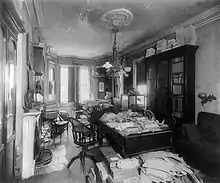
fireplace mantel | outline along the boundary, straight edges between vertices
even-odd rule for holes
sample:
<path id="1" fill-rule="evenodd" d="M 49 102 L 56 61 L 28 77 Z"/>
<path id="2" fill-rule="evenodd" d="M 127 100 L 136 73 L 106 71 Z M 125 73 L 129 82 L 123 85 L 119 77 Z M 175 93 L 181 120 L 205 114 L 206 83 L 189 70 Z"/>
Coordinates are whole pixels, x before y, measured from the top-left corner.
<path id="1" fill-rule="evenodd" d="M 36 123 L 38 123 L 41 112 L 39 111 L 35 111 L 37 112 L 32 112 L 24 113 L 23 116 L 23 145 L 22 164 L 22 179 L 26 179 L 34 175 L 35 164 L 34 155 L 34 145 L 35 127 Z"/>

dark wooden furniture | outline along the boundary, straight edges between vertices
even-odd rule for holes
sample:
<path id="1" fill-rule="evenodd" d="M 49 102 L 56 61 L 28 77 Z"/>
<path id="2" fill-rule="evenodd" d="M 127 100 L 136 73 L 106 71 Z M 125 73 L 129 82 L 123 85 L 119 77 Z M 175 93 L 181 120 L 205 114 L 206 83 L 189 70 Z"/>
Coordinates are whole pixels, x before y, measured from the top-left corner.
<path id="1" fill-rule="evenodd" d="M 15 149 L 22 149 L 22 132 L 21 134 L 22 126 L 22 119 L 16 118 L 16 113 L 21 114 L 22 112 L 23 103 L 18 101 L 24 101 L 20 94 L 16 91 L 22 91 L 23 85 L 23 80 L 18 81 L 16 77 L 20 78 L 19 77 L 21 72 L 26 70 L 26 68 L 20 70 L 20 67 L 17 67 L 20 63 L 17 56 L 17 52 L 18 48 L 17 46 L 19 33 L 26 33 L 23 21 L 21 19 L 14 2 L 6 0 L 7 1 L 0 1 L 0 43 L 1 47 L 0 52 L 0 86 L 0 117 L 1 121 L 0 124 L 0 182 L 8 181 L 10 182 L 14 180 L 14 178 L 20 178 L 22 174 L 22 156 Z M 27 58 L 29 58 L 30 54 L 29 56 L 27 52 Z M 16 96 L 18 97 L 16 101 Z M 16 3 L 19 4 L 20 2 Z"/>
<path id="2" fill-rule="evenodd" d="M 171 119 L 173 117 L 179 122 L 190 122 L 194 121 L 195 115 L 195 54 L 198 47 L 193 45 L 184 45 L 146 58 L 142 61 L 146 64 L 146 70 L 147 96 L 147 107 L 156 114 L 156 118 L 160 121 L 167 118 Z"/>
<path id="3" fill-rule="evenodd" d="M 67 130 L 67 135 L 68 133 L 68 126 L 70 119 L 67 115 L 61 114 L 61 116 L 57 105 L 58 104 L 46 104 L 42 112 L 42 125 L 44 125 L 44 123 L 48 121 L 49 122 L 51 139 L 53 139 L 54 144 L 55 148 L 56 146 L 55 140 L 57 136 L 60 136 L 60 143 L 61 141 L 61 137 L 63 132 Z M 64 119 L 61 117 L 62 115 L 64 118 Z"/>
<path id="4" fill-rule="evenodd" d="M 142 110 L 146 109 L 147 102 L 147 98 L 146 95 L 140 94 L 134 95 L 136 94 L 122 94 L 121 97 L 120 101 L 121 103 L 121 108 L 122 110 L 127 109 L 132 109 L 132 111 L 135 111 L 139 109 L 144 109 Z"/>
<path id="5" fill-rule="evenodd" d="M 116 152 L 120 153 L 123 157 L 126 157 L 150 151 L 156 150 L 167 149 L 171 147 L 171 131 L 172 130 L 168 129 L 162 131 L 154 132 L 147 132 L 138 134 L 134 134 L 126 136 L 123 136 L 120 132 L 115 129 L 110 127 L 103 122 L 99 121 L 101 122 L 97 123 L 99 131 L 102 135 L 102 136 L 106 137 Z"/>
<path id="6" fill-rule="evenodd" d="M 176 152 L 185 157 L 189 163 L 195 167 L 211 177 L 216 177 L 220 178 L 220 134 L 219 136 L 220 128 L 220 114 L 211 113 L 207 112 L 199 112 L 197 118 L 197 125 L 194 123 L 188 124 L 184 124 L 179 130 L 178 137 L 175 142 Z"/>
<path id="7" fill-rule="evenodd" d="M 72 118 L 71 120 L 72 128 L 72 132 L 74 143 L 79 147 L 81 148 L 81 152 L 76 156 L 73 157 L 70 161 L 67 166 L 68 169 L 76 159 L 80 159 L 82 166 L 83 173 L 87 173 L 85 171 L 85 159 L 88 158 L 94 161 L 95 163 L 95 160 L 93 156 L 87 153 L 89 147 L 95 145 L 98 141 L 97 135 L 97 131 L 96 126 L 91 124 L 89 128 L 76 119 Z"/>

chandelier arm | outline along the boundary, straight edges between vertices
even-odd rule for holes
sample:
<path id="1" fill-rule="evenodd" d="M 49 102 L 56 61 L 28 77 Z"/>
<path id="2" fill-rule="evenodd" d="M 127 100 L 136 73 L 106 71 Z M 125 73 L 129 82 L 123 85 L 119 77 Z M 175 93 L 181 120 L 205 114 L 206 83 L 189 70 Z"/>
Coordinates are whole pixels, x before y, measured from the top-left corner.
<path id="1" fill-rule="evenodd" d="M 113 34 L 112 56 L 112 67 L 109 66 L 110 63 L 108 62 L 102 66 L 105 67 L 107 69 L 107 73 L 111 75 L 116 76 L 122 73 L 126 76 L 127 72 L 126 70 L 130 70 L 124 68 L 120 60 L 119 59 L 119 52 L 117 42 L 117 34 L 124 26 L 128 26 L 131 21 L 133 16 L 131 12 L 129 10 L 125 9 L 114 9 L 116 10 L 112 10 L 106 13 L 101 17 L 102 25 L 108 29 L 111 29 Z"/>
<path id="2" fill-rule="evenodd" d="M 117 32 L 113 30 L 113 39 L 114 37 L 113 44 L 113 62 L 117 61 L 117 55 L 118 57 L 117 52 L 117 40 L 116 35 L 117 37 Z"/>

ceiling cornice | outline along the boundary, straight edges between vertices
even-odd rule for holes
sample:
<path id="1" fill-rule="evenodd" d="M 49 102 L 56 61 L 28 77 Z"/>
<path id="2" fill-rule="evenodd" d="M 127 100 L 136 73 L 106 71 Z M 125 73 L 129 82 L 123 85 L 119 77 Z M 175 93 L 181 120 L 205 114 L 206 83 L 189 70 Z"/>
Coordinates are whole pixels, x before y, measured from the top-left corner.
<path id="1" fill-rule="evenodd" d="M 8 23 L 13 22 L 13 26 L 11 23 L 11 27 L 12 25 L 14 29 L 22 33 L 26 31 L 25 30 L 23 22 L 19 14 L 20 13 L 16 11 L 15 5 L 13 1 L 11 0 L 4 0 L 3 3 L 4 4 L 3 9 L 4 7 L 6 11 L 3 12 L 7 12 L 6 17 L 4 17 L 6 22 Z M 9 20 L 9 22 L 6 21 Z"/>
<path id="2" fill-rule="evenodd" d="M 90 59 L 84 59 L 69 57 L 58 57 L 58 64 L 62 65 L 75 66 L 88 65 L 92 66 L 96 64 L 94 63 L 97 61 Z"/>
<path id="3" fill-rule="evenodd" d="M 44 26 L 43 25 L 43 13 L 42 4 L 42 0 L 33 0 L 33 5 L 34 9 L 37 22 L 37 26 L 40 27 Z"/>
<path id="4" fill-rule="evenodd" d="M 74 56 L 70 56 L 60 55 L 56 52 L 54 51 L 49 51 L 52 53 L 55 55 L 56 55 L 61 59 L 69 61 L 71 60 L 72 64 L 80 64 L 85 65 L 83 64 L 90 65 L 101 65 L 105 63 L 103 62 L 107 62 L 105 61 L 111 59 L 112 55 L 111 53 L 109 54 L 96 57 L 88 58 L 82 58 Z"/>
<path id="5" fill-rule="evenodd" d="M 24 0 L 24 4 L 28 14 L 30 22 L 32 26 L 33 27 L 34 27 L 38 26 L 36 18 L 36 15 L 34 11 L 34 7 L 32 2 L 34 1 L 30 0 L 32 1 L 26 0 Z"/>
<path id="6" fill-rule="evenodd" d="M 158 40 L 165 38 L 167 38 L 173 35 L 175 30 L 181 27 L 186 27 L 190 25 L 194 25 L 197 28 L 216 20 L 220 18 L 220 5 L 218 5 L 190 19 L 185 22 L 178 25 L 160 34 L 137 45 L 126 47 L 121 51 L 121 54 L 127 56 L 125 57 L 129 57 L 140 52 L 145 50 L 150 47 L 154 46 Z M 53 53 L 58 56 L 60 58 L 70 59 L 75 61 L 78 62 L 86 63 L 90 62 L 95 64 L 96 65 L 100 65 L 104 63 L 104 62 L 112 57 L 112 53 L 109 53 L 101 56 L 88 58 L 82 58 L 74 56 L 71 56 L 61 55 L 56 52 Z M 29 13 L 33 16 L 33 13 L 30 13 L 30 12 L 34 12 L 35 16 L 33 19 L 35 20 L 35 27 L 39 28 L 43 26 L 43 17 L 42 0 L 30 0 L 32 1 L 32 5 L 30 10 L 29 8 Z"/>
<path id="7" fill-rule="evenodd" d="M 155 45 L 158 40 L 169 37 L 173 35 L 175 30 L 180 28 L 182 27 L 186 27 L 190 25 L 192 25 L 196 28 L 203 26 L 216 20 L 220 18 L 220 5 L 218 5 L 188 20 L 183 23 L 180 24 L 158 35 L 131 48 L 125 48 L 122 52 L 123 54 L 127 56 L 132 55 L 145 50 Z"/>

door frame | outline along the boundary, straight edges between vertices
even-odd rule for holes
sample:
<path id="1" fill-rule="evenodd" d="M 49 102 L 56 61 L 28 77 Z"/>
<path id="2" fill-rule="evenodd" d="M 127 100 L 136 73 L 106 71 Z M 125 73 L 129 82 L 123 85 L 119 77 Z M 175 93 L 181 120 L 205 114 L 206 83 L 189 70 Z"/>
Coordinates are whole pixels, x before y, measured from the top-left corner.
<path id="1" fill-rule="evenodd" d="M 2 88 L 1 87 L 2 93 L 2 103 L 0 107 L 2 108 L 2 134 L 1 133 L 0 135 L 2 135 L 2 145 L 0 148 L 0 160 L 1 164 L 0 167 L 5 167 L 6 162 L 5 161 L 5 156 L 6 152 L 5 151 L 6 147 L 6 143 L 7 143 L 5 139 L 6 139 L 6 135 L 7 129 L 6 123 L 4 118 L 5 114 L 4 115 L 5 111 L 4 109 L 5 107 L 5 68 L 4 70 L 5 66 L 7 57 L 7 29 L 5 25 L 4 24 L 0 18 L 0 30 L 1 28 L 3 33 L 4 39 L 4 47 L 3 54 L 4 54 L 2 62 L 1 75 L 2 81 L 1 80 L 0 82 L 2 82 Z M 4 168 L 1 168 L 1 170 L 0 174 L 2 177 L 3 179 L 4 175 Z"/>
<path id="2" fill-rule="evenodd" d="M 6 57 L 4 62 L 4 66 L 2 74 L 3 78 L 3 87 L 4 85 L 3 94 L 3 127 L 3 147 L 0 148 L 1 149 L 0 154 L 0 159 L 2 155 L 2 166 L 5 168 L 2 168 L 2 179 L 0 176 L 0 181 L 1 179 L 5 180 L 9 180 L 14 179 L 16 154 L 15 148 L 16 130 L 16 87 L 17 55 L 17 42 L 18 34 L 20 33 L 24 33 L 25 29 L 21 20 L 15 8 L 12 0 L 4 0 L 0 2 L 1 13 L 0 14 L 0 25 L 4 31 L 6 41 L 5 46 Z M 7 99 L 6 101 L 7 96 L 6 96 L 8 91 L 6 91 L 7 84 L 6 81 L 6 69 L 8 62 L 8 43 L 10 38 L 11 38 L 15 45 L 15 58 L 16 62 L 15 63 L 14 84 L 14 99 L 15 101 L 13 105 L 13 124 L 12 135 L 7 140 L 7 119 L 5 118 L 7 114 Z M 12 158 L 8 154 L 8 148 L 12 148 L 13 151 L 12 170 L 10 168 L 10 172 L 12 172 L 13 176 L 9 177 L 8 176 L 7 167 L 9 166 L 7 162 L 7 158 Z"/>
<path id="3" fill-rule="evenodd" d="M 16 38 L 8 28 L 7 35 L 7 42 L 6 51 L 7 49 L 6 61 L 5 66 L 8 67 L 7 69 L 8 71 L 9 72 L 9 64 L 10 64 L 9 57 L 9 49 L 8 44 L 10 40 L 11 39 L 15 49 L 15 54 L 14 67 L 15 72 L 14 73 L 14 79 L 13 77 L 14 83 L 14 88 L 13 86 L 14 91 L 14 95 L 12 100 L 14 100 L 14 102 L 12 106 L 12 111 L 13 119 L 12 117 L 13 123 L 13 127 L 11 136 L 8 138 L 7 130 L 8 124 L 8 120 L 10 116 L 7 115 L 10 115 L 7 110 L 8 102 L 8 95 L 9 93 L 8 88 L 9 90 L 8 84 L 10 84 L 6 82 L 7 78 L 8 80 L 9 75 L 5 75 L 5 85 L 6 89 L 5 90 L 4 109 L 4 114 L 5 120 L 4 118 L 6 130 L 5 133 L 5 157 L 4 155 L 5 163 L 5 171 L 3 175 L 4 175 L 6 179 L 13 179 L 15 174 L 15 166 L 16 154 L 15 149 L 16 127 L 16 84 L 17 58 L 17 40 Z M 12 145 L 13 160 L 12 161 L 12 174 L 10 177 L 10 172 L 8 169 L 8 165 L 10 168 L 9 162 L 6 162 L 9 157 L 6 156 L 12 151 L 9 149 L 11 146 Z M 5 73 L 5 74 L 9 74 L 9 73 Z"/>

